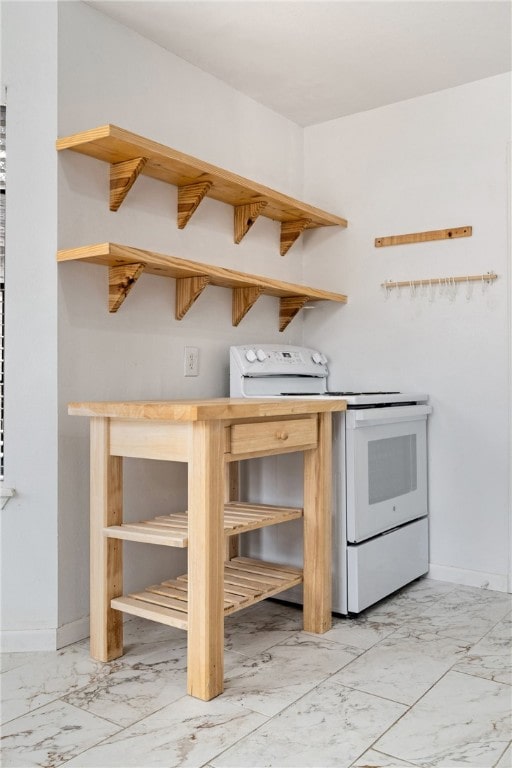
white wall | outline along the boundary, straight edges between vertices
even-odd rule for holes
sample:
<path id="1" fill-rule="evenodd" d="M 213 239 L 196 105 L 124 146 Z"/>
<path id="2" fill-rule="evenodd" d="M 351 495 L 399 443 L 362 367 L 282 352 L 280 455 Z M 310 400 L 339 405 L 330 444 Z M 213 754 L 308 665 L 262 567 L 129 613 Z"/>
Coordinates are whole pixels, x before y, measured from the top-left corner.
<path id="1" fill-rule="evenodd" d="M 297 282 L 301 281 L 301 244 L 285 260 L 279 257 L 279 226 L 262 217 L 239 246 L 233 245 L 233 209 L 206 199 L 183 232 L 176 228 L 176 188 L 141 177 L 118 213 L 108 211 L 108 165 L 67 152 L 57 157 L 54 147 L 56 137 L 111 122 L 301 198 L 302 190 L 303 130 L 80 2 L 57 3 L 2 3 L 2 85 L 8 85 L 9 197 L 8 201 L 7 292 L 6 486 L 15 486 L 18 494 L 2 512 L 2 638 L 6 649 L 51 648 L 88 634 L 88 421 L 66 415 L 69 400 L 159 398 L 228 394 L 228 345 L 254 340 L 300 342 L 303 322 L 298 317 L 282 335 L 278 333 L 278 300 L 263 296 L 237 329 L 231 327 L 231 292 L 209 287 L 181 322 L 174 321 L 174 281 L 143 275 L 117 314 L 107 312 L 107 273 L 105 268 L 75 264 L 55 265 L 55 250 L 108 240 Z M 186 507 L 186 467 L 167 463 L 126 461 L 126 516 L 137 519 Z M 125 580 L 127 590 L 184 570 L 184 552 L 127 545 Z M 183 377 L 183 346 L 200 347 L 200 375 L 194 379 Z"/>
<path id="2" fill-rule="evenodd" d="M 508 80 L 497 78 L 311 128 L 303 130 L 79 2 L 63 3 L 53 3 L 3 3 L 2 78 L 8 86 L 8 172 L 6 484 L 19 492 L 2 513 L 3 619 L 8 648 L 51 647 L 88 633 L 88 433 L 86 420 L 66 415 L 69 400 L 220 395 L 227 393 L 227 351 L 229 344 L 261 340 L 315 343 L 332 355 L 334 385 L 427 389 L 435 409 L 430 432 L 431 463 L 432 561 L 439 574 L 500 585 L 506 571 L 508 431 L 505 202 Z M 232 208 L 206 199 L 183 232 L 175 226 L 176 189 L 142 176 L 117 214 L 107 211 L 108 166 L 68 152 L 55 156 L 54 137 L 112 122 L 344 215 L 351 222 L 348 231 L 312 231 L 282 260 L 278 254 L 278 224 L 260 218 L 241 245 L 232 244 Z M 305 262 L 304 282 L 349 293 L 347 307 L 321 306 L 277 333 L 277 301 L 263 296 L 238 328 L 232 328 L 230 291 L 208 288 L 181 323 L 174 320 L 174 281 L 143 275 L 117 314 L 107 313 L 107 276 L 102 267 L 54 263 L 56 249 L 110 240 L 300 283 Z M 133 519 L 182 508 L 186 501 L 184 466 L 127 460 L 127 515 Z M 456 301 L 384 297 L 378 285 L 384 280 L 484 271 L 495 268 L 501 279 L 484 295 L 477 288 L 470 303 L 460 291 Z M 181 554 L 127 545 L 126 586 L 133 589 L 184 567 Z M 375 251 L 374 236 L 466 224 L 475 227 L 472 239 Z M 200 347 L 200 377 L 183 379 L 183 346 Z M 484 389 L 487 399 L 485 414 L 480 406 Z M 303 191 L 303 156 L 306 160 L 306 184 Z"/>
<path id="3" fill-rule="evenodd" d="M 174 281 L 143 275 L 116 315 L 107 312 L 107 272 L 104 268 L 70 263 L 59 266 L 59 625 L 81 620 L 88 612 L 88 420 L 67 416 L 66 405 L 70 400 L 172 398 L 188 396 L 220 396 L 228 394 L 228 345 L 255 340 L 300 342 L 302 321 L 297 317 L 284 334 L 278 332 L 278 300 L 263 296 L 237 328 L 231 327 L 231 291 L 209 287 L 180 323 L 174 319 Z M 302 193 L 303 130 L 80 2 L 59 4 L 59 136 L 110 122 L 299 197 Z M 59 248 L 66 248 L 108 240 L 296 282 L 301 281 L 301 247 L 297 244 L 285 259 L 279 257 L 279 225 L 261 217 L 240 245 L 233 245 L 233 208 L 206 199 L 182 232 L 176 227 L 176 188 L 141 176 L 116 214 L 108 211 L 108 165 L 66 151 L 59 156 Z M 186 508 L 186 467 L 167 463 L 126 461 L 126 517 L 137 519 Z M 125 588 L 137 588 L 186 569 L 183 551 L 129 544 L 125 550 Z M 200 374 L 197 379 L 183 377 L 183 351 L 185 344 L 200 348 Z"/>
<path id="4" fill-rule="evenodd" d="M 1 512 L 2 544 L 2 601 L 1 612 L 6 648 L 52 648 L 57 620 L 57 273 L 55 261 L 57 241 L 57 172 L 53 149 L 57 127 L 57 12 L 56 3 L 4 2 L 2 8 L 2 89 L 8 88 L 7 103 L 6 328 L 5 485 L 16 489 L 17 494 Z"/>
<path id="5" fill-rule="evenodd" d="M 334 242 L 330 233 L 319 233 L 314 256 L 304 255 L 304 279 L 348 293 L 349 303 L 340 312 L 328 313 L 321 309 L 308 315 L 304 324 L 305 342 L 324 349 L 331 358 L 331 388 L 356 387 L 427 391 L 434 409 L 429 428 L 429 480 L 431 523 L 431 575 L 506 590 L 509 540 L 509 412 L 510 406 L 508 293 L 510 266 L 507 238 L 507 144 L 510 140 L 510 76 L 503 75 L 305 129 L 305 197 L 313 196 L 343 212 L 350 222 L 343 243 Z M 409 288 L 387 298 L 380 285 L 383 281 L 479 274 L 495 269 L 500 278 L 484 292 L 477 284 L 469 301 L 463 284 L 452 302 L 444 295 L 410 297 Z M 473 226 L 472 238 L 375 249 L 375 237 L 468 225 Z"/>

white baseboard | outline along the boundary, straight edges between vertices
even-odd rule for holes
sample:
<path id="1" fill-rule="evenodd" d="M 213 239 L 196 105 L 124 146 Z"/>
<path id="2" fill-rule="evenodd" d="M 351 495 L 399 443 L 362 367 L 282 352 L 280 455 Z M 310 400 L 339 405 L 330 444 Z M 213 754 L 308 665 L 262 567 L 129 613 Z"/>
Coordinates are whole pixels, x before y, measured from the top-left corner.
<path id="1" fill-rule="evenodd" d="M 43 630 L 3 630 L 0 635 L 0 649 L 2 653 L 21 652 L 53 651 L 56 650 L 56 633 L 55 629 L 47 629 Z"/>
<path id="2" fill-rule="evenodd" d="M 56 648 L 58 649 L 79 641 L 88 637 L 90 633 L 90 620 L 88 615 L 80 619 L 62 626 L 57 629 L 57 638 Z"/>
<path id="3" fill-rule="evenodd" d="M 83 639 L 89 636 L 89 618 L 88 616 L 55 629 L 33 630 L 3 630 L 0 634 L 0 649 L 2 653 L 23 652 L 54 651 Z"/>
<path id="4" fill-rule="evenodd" d="M 506 574 L 499 574 L 482 572 L 456 568 L 448 566 L 429 564 L 428 578 L 469 586 L 501 592 L 508 592 L 508 578 Z"/>

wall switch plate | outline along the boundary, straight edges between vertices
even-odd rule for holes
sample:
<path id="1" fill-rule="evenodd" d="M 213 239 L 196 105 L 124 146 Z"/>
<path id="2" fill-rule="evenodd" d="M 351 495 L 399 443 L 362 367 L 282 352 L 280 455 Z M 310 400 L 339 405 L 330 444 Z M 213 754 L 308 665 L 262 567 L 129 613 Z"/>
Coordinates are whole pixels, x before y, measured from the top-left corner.
<path id="1" fill-rule="evenodd" d="M 199 348 L 195 347 L 190 347 L 188 346 L 184 348 L 184 377 L 198 376 L 199 370 Z"/>

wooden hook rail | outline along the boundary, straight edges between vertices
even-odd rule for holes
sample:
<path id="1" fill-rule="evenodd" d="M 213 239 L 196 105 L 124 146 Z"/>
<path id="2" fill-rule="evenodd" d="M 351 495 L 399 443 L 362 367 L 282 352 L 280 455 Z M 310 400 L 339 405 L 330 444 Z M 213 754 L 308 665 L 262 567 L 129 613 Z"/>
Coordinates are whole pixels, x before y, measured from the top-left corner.
<path id="1" fill-rule="evenodd" d="M 477 275 L 457 276 L 453 276 L 438 278 L 398 281 L 386 281 L 380 285 L 389 290 L 395 288 L 401 288 L 406 287 L 411 288 L 420 286 L 437 286 L 435 285 L 449 286 L 458 283 L 481 282 L 490 283 L 497 279 L 498 275 L 494 272 L 486 272 L 488 273 Z"/>
<path id="2" fill-rule="evenodd" d="M 379 247 L 426 242 L 434 240 L 438 240 L 453 239 L 472 236 L 472 226 L 464 226 L 464 227 L 427 231 L 382 237 L 375 238 L 375 247 Z"/>

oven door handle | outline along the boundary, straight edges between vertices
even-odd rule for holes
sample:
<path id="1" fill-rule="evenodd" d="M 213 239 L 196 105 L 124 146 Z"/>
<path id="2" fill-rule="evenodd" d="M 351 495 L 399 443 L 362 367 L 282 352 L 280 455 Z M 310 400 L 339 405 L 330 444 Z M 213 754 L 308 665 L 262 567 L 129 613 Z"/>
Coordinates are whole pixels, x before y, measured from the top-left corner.
<path id="1" fill-rule="evenodd" d="M 371 408 L 347 411 L 352 418 L 352 424 L 354 428 L 407 421 L 425 420 L 428 414 L 432 413 L 432 406 L 428 405 L 411 405 L 407 406 L 396 406 L 380 408 Z"/>

